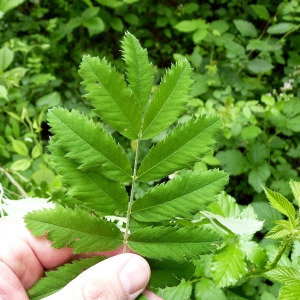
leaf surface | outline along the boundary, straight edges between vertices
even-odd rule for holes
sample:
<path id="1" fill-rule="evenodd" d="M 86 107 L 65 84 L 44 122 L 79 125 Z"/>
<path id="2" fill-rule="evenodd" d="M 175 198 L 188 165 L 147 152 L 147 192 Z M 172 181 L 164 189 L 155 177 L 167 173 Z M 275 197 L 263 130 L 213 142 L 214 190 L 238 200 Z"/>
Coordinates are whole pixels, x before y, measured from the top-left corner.
<path id="1" fill-rule="evenodd" d="M 151 149 L 148 154 L 142 162 L 138 172 L 138 180 L 144 182 L 154 180 L 169 175 L 174 172 L 188 166 L 189 164 L 198 160 L 198 157 L 206 153 L 215 142 L 214 138 L 220 129 L 221 127 L 221 119 L 217 116 L 210 116 L 208 117 L 202 116 L 194 120 L 193 118 L 181 126 L 179 125 L 161 142 Z"/>
<path id="2" fill-rule="evenodd" d="M 92 171 L 85 171 L 80 169 L 78 164 L 67 157 L 65 152 L 55 144 L 55 139 L 52 139 L 51 146 L 49 147 L 53 155 L 53 160 L 56 166 L 56 169 L 62 176 L 60 180 L 68 189 L 68 194 L 73 197 L 85 203 L 89 208 L 107 215 L 119 215 L 124 213 L 127 210 L 128 196 L 125 189 L 119 182 L 109 180 L 99 173 Z"/>
<path id="3" fill-rule="evenodd" d="M 123 54 L 124 59 L 126 63 L 126 68 L 127 78 L 129 86 L 137 100 L 137 101 L 141 103 L 141 108 L 144 108 L 148 102 L 150 98 L 153 80 L 152 75 L 152 66 L 149 62 L 148 57 L 147 50 L 142 48 L 138 40 L 131 34 L 127 32 L 122 42 Z"/>
<path id="4" fill-rule="evenodd" d="M 100 172 L 105 176 L 112 180 L 121 181 L 131 181 L 131 166 L 127 157 L 122 149 L 114 140 L 99 124 L 95 124 L 86 117 L 75 111 L 70 112 L 62 108 L 53 108 L 48 114 L 48 120 L 51 127 L 51 132 L 55 135 L 56 141 L 56 145 L 64 149 L 67 153 L 68 158 L 75 161 L 80 164 L 80 168 L 84 170 L 96 170 Z"/>
<path id="5" fill-rule="evenodd" d="M 173 219 L 177 217 L 192 218 L 194 213 L 204 208 L 206 204 L 212 202 L 217 194 L 221 192 L 228 180 L 228 176 L 226 173 L 216 170 L 204 172 L 188 172 L 182 176 L 178 176 L 164 185 L 164 184 L 159 185 L 150 190 L 140 198 L 135 201 L 132 207 L 132 211 L 131 216 L 139 221 L 146 222 L 159 222 Z"/>
<path id="6" fill-rule="evenodd" d="M 145 114 L 143 125 L 142 134 L 142 139 L 149 139 L 157 135 L 175 122 L 177 118 L 184 110 L 184 105 L 187 101 L 190 88 L 192 82 L 191 78 L 192 70 L 187 60 L 183 60 L 172 66 L 165 75 L 152 100 Z"/>
<path id="7" fill-rule="evenodd" d="M 228 244 L 214 255 L 213 254 L 212 270 L 213 278 L 218 287 L 224 287 L 235 284 L 238 280 L 242 278 L 247 272 L 247 268 L 246 263 L 244 259 L 245 255 L 236 245 L 232 244 Z"/>
<path id="8" fill-rule="evenodd" d="M 26 292 L 31 300 L 36 300 L 43 299 L 48 296 L 58 291 L 67 285 L 70 281 L 74 279 L 84 271 L 104 259 L 104 257 L 94 257 L 81 260 L 76 260 L 69 264 L 66 264 L 57 268 L 57 270 L 53 271 L 46 272 L 46 276 L 42 278 L 32 287 Z"/>
<path id="9" fill-rule="evenodd" d="M 295 218 L 295 209 L 293 205 L 289 200 L 279 193 L 271 190 L 267 188 L 264 188 L 265 193 L 272 206 L 280 212 L 292 220 L 296 219 Z"/>
<path id="10" fill-rule="evenodd" d="M 74 248 L 73 252 L 77 253 L 96 252 L 112 250 L 116 249 L 122 245 L 123 241 L 123 235 L 117 226 L 110 222 L 92 215 L 85 211 L 77 208 L 74 210 L 57 205 L 55 209 L 46 209 L 39 211 L 30 212 L 25 217 L 26 226 L 30 229 L 35 236 L 46 236 L 49 240 L 53 241 L 52 247 L 59 248 L 67 247 Z"/>
<path id="11" fill-rule="evenodd" d="M 126 137 L 130 139 L 137 139 L 140 131 L 141 123 L 141 114 L 140 107 L 136 102 L 129 88 L 128 89 L 122 76 L 104 59 L 101 60 L 98 58 L 85 55 L 81 64 L 79 72 L 84 79 L 82 83 L 87 91 L 86 97 L 92 104 L 95 108 L 96 113 L 100 115 L 104 122 L 110 125 Z"/>
<path id="12" fill-rule="evenodd" d="M 176 230 L 175 228 L 163 227 L 158 226 L 156 227 L 147 227 L 131 234 L 128 240 L 129 247 L 135 252 L 145 257 L 160 260 L 168 259 L 179 262 L 197 258 L 202 254 L 206 254 L 212 252 L 222 243 L 222 239 L 217 232 L 207 229 L 196 227 L 189 227 Z"/>

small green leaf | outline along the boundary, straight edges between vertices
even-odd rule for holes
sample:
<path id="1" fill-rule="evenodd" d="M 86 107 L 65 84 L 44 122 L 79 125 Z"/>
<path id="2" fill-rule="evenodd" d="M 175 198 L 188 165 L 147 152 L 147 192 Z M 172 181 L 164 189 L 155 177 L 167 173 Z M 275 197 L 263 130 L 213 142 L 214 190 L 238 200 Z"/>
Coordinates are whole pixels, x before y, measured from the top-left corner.
<path id="1" fill-rule="evenodd" d="M 242 251 L 237 245 L 233 244 L 228 244 L 220 250 L 216 252 L 213 256 L 212 268 L 212 272 L 214 281 L 220 288 L 229 286 L 234 284 L 245 275 L 247 274 L 247 266 L 245 260 L 245 255 Z"/>
<path id="2" fill-rule="evenodd" d="M 181 262 L 177 262 L 173 260 L 164 260 L 163 263 L 158 260 L 148 260 L 151 268 L 151 277 L 149 283 L 150 286 L 156 288 L 162 288 L 174 286 L 180 284 L 181 280 L 184 279 L 187 281 L 190 280 L 194 273 L 195 269 L 195 265 L 191 262 L 185 262 L 184 264 Z"/>
<path id="3" fill-rule="evenodd" d="M 300 182 L 292 180 L 290 180 L 289 184 L 291 189 L 292 189 L 293 194 L 296 201 L 298 205 L 299 208 L 300 206 Z"/>
<path id="4" fill-rule="evenodd" d="M 232 232 L 238 235 L 250 235 L 255 233 L 260 230 L 263 226 L 263 222 L 254 219 L 238 218 L 229 217 L 225 218 L 221 216 L 211 213 L 207 211 L 200 211 L 203 215 L 210 219 L 214 219 L 216 220 L 231 231 Z"/>
<path id="5" fill-rule="evenodd" d="M 191 32 L 195 31 L 199 28 L 207 26 L 205 24 L 205 20 L 197 19 L 193 19 L 195 20 L 185 20 L 181 21 L 174 26 L 174 28 L 181 32 Z"/>
<path id="6" fill-rule="evenodd" d="M 192 82 L 191 77 L 192 70 L 190 65 L 186 59 L 178 62 L 169 69 L 163 78 L 147 110 L 146 109 L 142 130 L 142 139 L 149 139 L 154 137 L 173 124 L 184 109 L 184 105 L 188 100 L 188 96 Z"/>
<path id="7" fill-rule="evenodd" d="M 222 242 L 220 235 L 216 232 L 211 230 L 197 227 L 187 227 L 176 230 L 175 228 L 162 227 L 159 226 L 155 227 L 147 227 L 138 231 L 131 233 L 128 240 L 128 244 L 131 250 L 145 257 L 159 260 L 170 259 L 179 262 L 183 262 L 189 259 L 194 259 L 199 258 L 200 255 L 213 252 Z"/>
<path id="8" fill-rule="evenodd" d="M 14 58 L 14 52 L 11 50 L 6 46 L 5 46 L 0 49 L 0 71 L 4 72 L 9 66 L 12 62 Z"/>
<path id="9" fill-rule="evenodd" d="M 227 299 L 222 289 L 218 288 L 213 281 L 207 278 L 202 278 L 196 283 L 195 290 L 195 298 L 198 299 L 220 300 L 225 300 Z"/>
<path id="10" fill-rule="evenodd" d="M 273 281 L 277 281 L 281 283 L 290 285 L 291 284 L 300 284 L 300 272 L 294 268 L 293 267 L 281 266 L 277 266 L 276 268 L 269 271 L 265 272 L 266 277 Z"/>
<path id="11" fill-rule="evenodd" d="M 58 269 L 54 271 L 50 271 L 46 272 L 45 276 L 40 280 L 32 287 L 27 291 L 28 297 L 32 300 L 39 300 L 51 295 L 66 286 L 70 281 L 74 279 L 84 271 L 89 268 L 98 263 L 104 260 L 104 257 L 93 257 L 91 258 L 87 258 L 85 259 L 72 261 L 72 263 L 66 264 L 57 268 Z"/>
<path id="12" fill-rule="evenodd" d="M 133 140 L 138 138 L 141 125 L 141 116 L 140 107 L 136 102 L 132 93 L 126 85 L 123 77 L 104 59 L 101 60 L 98 58 L 85 55 L 80 66 L 80 74 L 84 79 L 82 83 L 87 91 L 86 98 L 91 101 L 96 110 L 103 120 L 117 130 L 126 137 Z"/>
<path id="13" fill-rule="evenodd" d="M 183 281 L 182 283 L 175 287 L 169 287 L 163 290 L 163 292 L 161 296 L 166 300 L 176 300 L 191 299 L 192 294 L 192 290 L 193 288 L 191 283 Z"/>
<path id="14" fill-rule="evenodd" d="M 254 25 L 248 21 L 242 20 L 233 20 L 234 24 L 238 30 L 243 36 L 248 37 L 257 37 L 257 31 Z"/>
<path id="15" fill-rule="evenodd" d="M 215 142 L 214 138 L 217 134 L 221 127 L 221 121 L 219 117 L 214 115 L 208 117 L 202 116 L 196 119 L 197 120 L 191 119 L 182 125 L 177 125 L 169 135 L 165 139 L 150 150 L 148 154 L 142 162 L 138 172 L 138 180 L 143 182 L 157 179 L 170 174 L 187 166 L 191 163 L 197 161 L 200 156 L 206 153 Z"/>
<path id="16" fill-rule="evenodd" d="M 285 22 L 281 22 L 273 25 L 268 28 L 267 31 L 270 34 L 283 34 L 288 32 L 288 31 L 292 30 L 297 26 L 294 24 Z"/>
<path id="17" fill-rule="evenodd" d="M 15 7 L 16 7 L 26 1 L 24 0 L 11 0 L 9 1 L 4 0 L 0 1 L 0 11 L 4 13 L 5 13 L 10 10 L 14 8 Z"/>
<path id="18" fill-rule="evenodd" d="M 264 185 L 266 181 L 270 176 L 271 174 L 270 167 L 267 162 L 265 162 L 260 165 L 255 165 L 249 174 L 248 179 L 249 184 L 259 193 L 263 191 L 262 185 Z"/>
<path id="19" fill-rule="evenodd" d="M 188 172 L 182 176 L 178 176 L 164 185 L 164 184 L 159 185 L 152 189 L 134 202 L 131 215 L 135 219 L 142 222 L 159 222 L 174 219 L 177 217 L 192 218 L 194 213 L 205 207 L 205 205 L 213 201 L 216 195 L 221 192 L 228 180 L 228 176 L 226 173 L 216 170 L 213 170 L 205 172 Z"/>
<path id="20" fill-rule="evenodd" d="M 123 57 L 126 63 L 127 81 L 128 79 L 130 89 L 132 90 L 136 99 L 141 105 L 142 108 L 144 108 L 148 102 L 150 98 L 153 78 L 152 73 L 152 66 L 149 62 L 147 53 L 146 49 L 142 48 L 138 40 L 131 34 L 127 32 L 122 42 L 123 53 Z"/>
<path id="21" fill-rule="evenodd" d="M 28 149 L 24 142 L 18 140 L 12 139 L 12 144 L 13 150 L 17 153 L 22 156 L 28 156 L 29 152 L 28 153 Z"/>
<path id="22" fill-rule="evenodd" d="M 75 162 L 66 157 L 66 152 L 55 144 L 53 139 L 49 148 L 52 153 L 52 158 L 55 164 L 57 172 L 62 175 L 61 181 L 68 189 L 68 194 L 82 202 L 92 209 L 107 215 L 121 215 L 127 210 L 128 196 L 124 187 L 118 182 L 109 180 L 98 172 L 96 171 L 87 171 L 79 169 L 79 165 Z"/>
<path id="23" fill-rule="evenodd" d="M 265 5 L 253 4 L 251 4 L 251 7 L 260 18 L 266 21 L 269 21 L 270 19 L 270 15 Z"/>
<path id="24" fill-rule="evenodd" d="M 256 74 L 261 74 L 266 73 L 272 70 L 274 67 L 271 63 L 265 60 L 257 58 L 251 60 L 247 65 L 248 70 Z"/>
<path id="25" fill-rule="evenodd" d="M 238 175 L 244 173 L 248 168 L 248 162 L 242 153 L 238 150 L 232 149 L 234 150 L 230 150 L 222 151 L 218 152 L 216 156 L 221 162 L 223 169 L 233 175 Z"/>
<path id="26" fill-rule="evenodd" d="M 262 131 L 260 127 L 254 125 L 250 125 L 242 129 L 241 136 L 244 141 L 247 141 L 255 139 Z"/>
<path id="27" fill-rule="evenodd" d="M 75 111 L 70 112 L 62 108 L 52 108 L 48 114 L 48 120 L 51 127 L 51 132 L 55 134 L 56 140 L 56 146 L 63 148 L 66 152 L 68 158 L 77 162 L 81 169 L 85 171 L 95 171 L 99 172 L 111 180 L 120 181 L 131 181 L 131 165 L 126 155 L 123 150 L 114 140 L 99 124 L 96 124 L 83 115 L 82 115 Z M 53 139 L 50 143 L 53 144 Z"/>
<path id="28" fill-rule="evenodd" d="M 278 193 L 267 188 L 264 188 L 265 193 L 272 206 L 280 212 L 289 218 L 291 221 L 295 219 L 295 209 L 293 205 L 289 200 L 279 193 Z"/>
<path id="29" fill-rule="evenodd" d="M 23 158 L 25 159 L 20 159 L 13 162 L 10 168 L 13 170 L 18 172 L 19 171 L 25 171 L 31 166 L 32 160 L 28 158 Z"/>
<path id="30" fill-rule="evenodd" d="M 96 252 L 112 250 L 116 249 L 122 245 L 123 241 L 123 235 L 116 225 L 103 219 L 101 219 L 83 210 L 77 209 L 73 210 L 69 208 L 65 208 L 57 205 L 55 209 L 46 209 L 39 211 L 30 212 L 25 217 L 25 222 L 28 229 L 30 229 L 35 236 L 46 236 L 49 240 L 53 241 L 52 247 L 59 248 L 69 247 L 70 248 L 74 248 L 73 252 L 77 253 Z"/>

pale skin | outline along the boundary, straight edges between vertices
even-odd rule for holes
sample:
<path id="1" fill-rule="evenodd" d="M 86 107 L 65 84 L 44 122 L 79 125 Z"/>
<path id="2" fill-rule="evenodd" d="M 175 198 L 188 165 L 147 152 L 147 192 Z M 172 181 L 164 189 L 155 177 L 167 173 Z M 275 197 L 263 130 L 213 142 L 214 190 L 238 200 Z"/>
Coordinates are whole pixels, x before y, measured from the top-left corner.
<path id="1" fill-rule="evenodd" d="M 44 271 L 59 266 L 76 258 L 72 253 L 72 249 L 68 248 L 58 249 L 51 248 L 51 242 L 43 237 L 38 238 L 33 236 L 27 229 L 24 224 L 23 220 L 1 219 L 0 224 L 0 300 L 29 300 L 25 290 L 32 286 L 44 275 Z M 162 299 L 147 289 L 146 287 L 150 278 L 150 267 L 144 258 L 132 253 L 118 254 L 118 251 L 105 253 L 113 256 L 86 270 L 82 273 L 65 287 L 58 292 L 43 299 L 52 300 L 92 300 L 99 299 L 132 300 L 142 293 L 150 300 L 157 300 Z"/>

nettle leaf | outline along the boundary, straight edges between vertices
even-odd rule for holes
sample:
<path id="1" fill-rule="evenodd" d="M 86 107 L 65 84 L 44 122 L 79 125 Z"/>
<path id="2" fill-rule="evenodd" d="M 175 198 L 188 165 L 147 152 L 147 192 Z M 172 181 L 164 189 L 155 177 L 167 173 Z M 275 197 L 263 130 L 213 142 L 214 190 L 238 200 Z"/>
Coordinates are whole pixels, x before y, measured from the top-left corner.
<path id="1" fill-rule="evenodd" d="M 295 209 L 293 205 L 289 200 L 279 193 L 278 193 L 267 188 L 264 188 L 265 193 L 272 206 L 280 212 L 286 216 L 291 220 L 294 220 L 295 218 Z"/>
<path id="2" fill-rule="evenodd" d="M 192 119 L 182 125 L 177 125 L 167 137 L 150 150 L 148 154 L 142 162 L 138 172 L 138 180 L 144 182 L 154 180 L 168 175 L 187 166 L 191 163 L 197 161 L 198 157 L 206 153 L 215 142 L 214 138 L 221 128 L 221 119 L 217 116 L 201 116 L 195 120 Z"/>
<path id="3" fill-rule="evenodd" d="M 245 255 L 241 249 L 234 244 L 228 244 L 220 250 L 216 252 L 213 256 L 212 269 L 212 273 L 214 281 L 218 287 L 226 287 L 234 284 L 240 279 L 247 273 L 247 266 L 245 260 Z"/>
<path id="4" fill-rule="evenodd" d="M 222 243 L 222 238 L 218 233 L 209 229 L 194 227 L 188 227 L 179 229 L 168 227 L 156 226 L 158 227 L 147 227 L 132 233 L 129 237 L 128 242 L 129 247 L 135 252 L 145 257 L 160 260 L 166 259 L 181 262 L 191 259 L 199 258 L 200 255 L 210 253 L 216 250 Z"/>
<path id="5" fill-rule="evenodd" d="M 187 104 L 190 87 L 192 83 L 191 77 L 192 71 L 191 67 L 187 60 L 183 60 L 178 62 L 169 69 L 165 75 L 149 105 L 148 109 L 146 110 L 142 129 L 142 139 L 150 139 L 157 135 L 174 123 L 178 117 L 184 110 L 184 104 Z"/>
<path id="6" fill-rule="evenodd" d="M 52 247 L 59 248 L 67 247 L 74 248 L 73 252 L 77 253 L 96 252 L 112 250 L 116 249 L 122 245 L 123 241 L 123 235 L 116 225 L 103 219 L 97 217 L 77 208 L 74 210 L 57 205 L 55 209 L 45 209 L 41 211 L 30 212 L 25 217 L 26 226 L 30 229 L 35 236 L 46 236 L 49 240 L 53 241 Z"/>
<path id="7" fill-rule="evenodd" d="M 56 169 L 62 176 L 60 179 L 63 184 L 68 188 L 68 194 L 71 196 L 84 203 L 91 209 L 107 215 L 122 215 L 126 212 L 128 200 L 128 196 L 124 187 L 118 182 L 109 180 L 99 173 L 92 171 L 85 171 L 80 169 L 78 164 L 66 157 L 67 153 L 56 145 L 54 137 L 51 141 L 50 150 L 52 153 L 52 158 L 55 164 Z"/>
<path id="8" fill-rule="evenodd" d="M 58 291 L 67 285 L 70 281 L 74 279 L 84 271 L 99 262 L 105 259 L 104 257 L 94 257 L 85 259 L 72 261 L 72 263 L 66 264 L 57 268 L 57 270 L 53 271 L 46 272 L 44 277 L 28 290 L 27 293 L 31 300 L 36 300 L 43 299 L 48 296 Z"/>
<path id="9" fill-rule="evenodd" d="M 142 48 L 138 40 L 131 34 L 127 32 L 124 37 L 122 44 L 123 52 L 123 57 L 126 63 L 126 70 L 127 78 L 129 86 L 137 100 L 137 101 L 141 103 L 141 107 L 144 108 L 148 102 L 150 98 L 152 87 L 153 78 L 152 73 L 152 66 L 148 59 L 147 50 Z"/>
<path id="10" fill-rule="evenodd" d="M 228 180 L 228 175 L 225 173 L 217 170 L 213 170 L 208 172 L 188 172 L 182 176 L 178 176 L 165 184 L 158 185 L 142 196 L 135 201 L 132 207 L 132 212 L 131 216 L 138 221 L 147 222 L 159 222 L 174 219 L 175 217 L 192 218 L 196 212 L 205 207 L 205 205 L 213 201 L 215 196 L 222 191 Z"/>
<path id="11" fill-rule="evenodd" d="M 163 290 L 162 297 L 167 300 L 167 299 L 178 300 L 187 299 L 191 299 L 193 287 L 191 283 L 183 281 L 182 283 L 175 287 L 169 287 Z"/>
<path id="12" fill-rule="evenodd" d="M 295 199 L 299 207 L 300 207 L 300 182 L 294 181 L 295 180 L 290 180 L 289 184 L 292 191 Z"/>
<path id="13" fill-rule="evenodd" d="M 104 59 L 101 60 L 98 58 L 87 55 L 83 57 L 80 67 L 80 74 L 83 78 L 83 84 L 88 93 L 84 96 L 91 102 L 95 109 L 96 113 L 100 115 L 103 121 L 110 125 L 126 137 L 130 139 L 137 139 L 140 131 L 142 117 L 141 116 L 140 107 L 136 101 L 130 89 L 127 87 L 123 77 Z"/>
<path id="14" fill-rule="evenodd" d="M 90 170 L 96 170 L 105 176 L 112 180 L 121 181 L 130 181 L 132 172 L 130 163 L 126 155 L 121 147 L 115 143 L 114 139 L 98 124 L 96 124 L 91 121 L 85 116 L 75 111 L 70 112 L 62 108 L 54 108 L 49 111 L 48 116 L 49 125 L 51 126 L 51 132 L 55 135 L 56 141 L 55 147 L 62 147 L 67 153 L 67 157 L 71 160 L 73 160 L 80 164 L 80 169 L 87 171 Z"/>
<path id="15" fill-rule="evenodd" d="M 280 291 L 280 293 L 278 299 L 279 300 L 296 300 L 300 299 L 300 279 L 298 282 L 293 284 L 283 285 Z"/>

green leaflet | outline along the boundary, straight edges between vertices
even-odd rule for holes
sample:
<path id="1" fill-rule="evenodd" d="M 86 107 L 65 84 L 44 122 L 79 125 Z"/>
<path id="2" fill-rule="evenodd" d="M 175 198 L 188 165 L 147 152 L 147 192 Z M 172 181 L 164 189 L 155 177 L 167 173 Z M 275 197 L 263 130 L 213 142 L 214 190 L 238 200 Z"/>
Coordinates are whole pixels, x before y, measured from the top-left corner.
<path id="1" fill-rule="evenodd" d="M 273 281 L 277 281 L 284 284 L 299 284 L 300 282 L 300 271 L 292 267 L 282 266 L 277 266 L 277 267 L 271 270 L 266 272 L 265 274 L 267 277 L 268 278 Z"/>
<path id="2" fill-rule="evenodd" d="M 212 273 L 214 281 L 218 287 L 224 287 L 235 284 L 238 280 L 242 278 L 247 272 L 247 267 L 246 263 L 244 259 L 245 255 L 240 248 L 233 244 L 228 244 L 220 250 L 213 255 L 212 269 Z"/>
<path id="3" fill-rule="evenodd" d="M 94 257 L 81 260 L 76 260 L 57 268 L 57 270 L 53 271 L 46 272 L 46 276 L 44 277 L 28 290 L 27 293 L 31 300 L 36 300 L 43 299 L 48 296 L 58 291 L 67 285 L 70 281 L 74 279 L 83 272 L 83 271 L 101 261 L 105 258 L 103 257 Z"/>
<path id="4" fill-rule="evenodd" d="M 121 215 L 127 210 L 128 196 L 124 187 L 118 182 L 112 181 L 106 178 L 99 173 L 92 171 L 86 171 L 79 169 L 79 165 L 75 162 L 69 159 L 64 151 L 56 145 L 55 138 L 52 138 L 50 148 L 53 160 L 56 165 L 56 170 L 62 175 L 61 182 L 68 187 L 68 194 L 73 197 L 83 202 L 91 209 L 107 215 Z"/>
<path id="5" fill-rule="evenodd" d="M 75 161 L 80 164 L 80 168 L 86 171 L 92 170 L 96 170 L 100 172 L 105 176 L 112 180 L 121 181 L 131 181 L 131 166 L 126 155 L 121 147 L 115 143 L 114 139 L 109 135 L 105 131 L 99 124 L 96 124 L 89 120 L 86 116 L 82 115 L 75 111 L 70 112 L 62 108 L 52 108 L 48 114 L 48 120 L 51 127 L 51 132 L 56 136 L 56 145 L 66 150 L 68 158 Z"/>
<path id="6" fill-rule="evenodd" d="M 221 128 L 221 119 L 215 115 L 213 116 L 202 116 L 194 120 L 193 118 L 181 126 L 179 125 L 161 142 L 151 149 L 143 161 L 138 171 L 138 180 L 144 182 L 154 180 L 168 175 L 187 166 L 191 163 L 197 161 L 198 157 L 206 153 L 215 142 L 214 138 Z"/>
<path id="7" fill-rule="evenodd" d="M 291 202 L 286 198 L 284 196 L 277 192 L 275 192 L 267 188 L 264 188 L 265 193 L 272 206 L 280 212 L 286 216 L 293 222 L 295 219 L 295 209 Z"/>
<path id="8" fill-rule="evenodd" d="M 173 219 L 177 217 L 192 218 L 195 213 L 205 207 L 205 205 L 213 201 L 215 196 L 222 191 L 228 180 L 228 176 L 226 173 L 216 170 L 205 172 L 188 172 L 182 176 L 178 176 L 165 184 L 159 185 L 150 190 L 140 198 L 135 201 L 132 207 L 132 217 L 139 221 L 146 222 L 159 222 Z"/>
<path id="9" fill-rule="evenodd" d="M 181 261 L 198 258 L 200 255 L 209 253 L 215 251 L 218 246 L 222 243 L 222 239 L 217 232 L 207 229 L 196 227 L 187 227 L 176 230 L 175 228 L 156 226 L 158 227 L 147 227 L 131 234 L 128 240 L 128 244 L 131 250 L 139 254 L 148 258 L 152 258 L 158 260 L 162 260 L 166 259 L 180 262 Z"/>
<path id="10" fill-rule="evenodd" d="M 101 59 L 87 55 L 83 57 L 80 67 L 80 74 L 83 78 L 83 84 L 88 93 L 86 97 L 92 104 L 95 108 L 95 111 L 100 115 L 103 121 L 110 125 L 126 137 L 130 139 L 137 139 L 140 131 L 141 123 L 141 114 L 140 107 L 136 102 L 134 97 L 130 90 L 126 86 L 124 79 L 105 59 Z"/>
<path id="11" fill-rule="evenodd" d="M 35 236 L 46 236 L 49 240 L 53 241 L 52 247 L 59 248 L 67 247 L 74 248 L 73 252 L 77 253 L 96 252 L 112 250 L 116 249 L 122 245 L 123 241 L 123 235 L 116 225 L 103 219 L 101 219 L 83 210 L 77 209 L 74 210 L 57 205 L 55 209 L 45 209 L 41 211 L 36 211 L 28 213 L 25 217 L 26 226 L 30 229 Z"/>
<path id="12" fill-rule="evenodd" d="M 174 286 L 180 284 L 182 279 L 187 280 L 191 279 L 194 273 L 195 269 L 195 265 L 191 262 L 185 262 L 184 264 L 181 262 L 177 262 L 173 260 L 166 260 L 162 263 L 157 260 L 151 260 L 147 259 L 148 263 L 150 264 L 151 270 L 151 277 L 149 282 L 149 286 L 154 287 L 159 287 L 161 288 Z"/>
<path id="13" fill-rule="evenodd" d="M 191 76 L 192 70 L 187 60 L 183 60 L 172 66 L 170 70 L 167 72 L 157 90 L 145 114 L 142 132 L 142 139 L 150 139 L 173 124 L 184 109 L 184 105 L 187 101 L 190 88 L 192 83 Z"/>
<path id="14" fill-rule="evenodd" d="M 129 86 L 138 102 L 140 102 L 142 110 L 146 105 L 150 98 L 152 86 L 153 77 L 152 76 L 152 66 L 148 59 L 147 50 L 142 48 L 138 40 L 131 34 L 127 32 L 124 37 L 122 43 L 123 53 L 123 57 L 126 63 L 126 73 Z"/>

